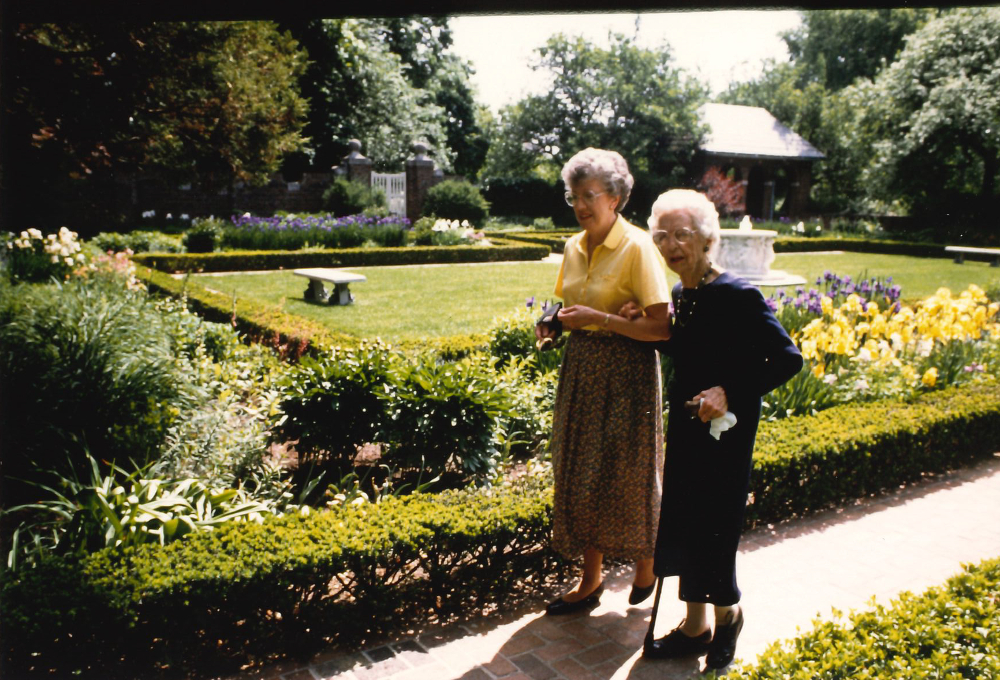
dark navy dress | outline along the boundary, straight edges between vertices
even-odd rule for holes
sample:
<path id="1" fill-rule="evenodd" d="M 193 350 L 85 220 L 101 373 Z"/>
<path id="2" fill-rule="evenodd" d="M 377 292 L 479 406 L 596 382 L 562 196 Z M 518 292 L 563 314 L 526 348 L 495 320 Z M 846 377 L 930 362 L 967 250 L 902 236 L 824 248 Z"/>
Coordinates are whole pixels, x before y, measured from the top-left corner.
<path id="1" fill-rule="evenodd" d="M 684 325 L 674 324 L 671 339 L 658 344 L 658 348 L 673 358 L 674 374 L 668 386 L 669 415 L 667 424 L 663 495 L 653 568 L 657 576 L 679 576 L 679 599 L 689 602 L 704 602 L 722 606 L 734 605 L 741 599 L 735 573 L 735 560 L 744 517 L 755 437 L 761 412 L 761 397 L 794 376 L 803 366 L 802 356 L 767 305 L 759 289 L 741 278 L 725 271 L 709 284 L 682 292 L 686 300 L 696 302 Z M 730 411 L 737 417 L 737 423 L 717 440 L 709 434 L 709 424 L 690 416 L 683 404 L 703 390 L 720 385 L 726 393 Z M 678 283 L 672 292 L 675 304 L 682 289 Z"/>

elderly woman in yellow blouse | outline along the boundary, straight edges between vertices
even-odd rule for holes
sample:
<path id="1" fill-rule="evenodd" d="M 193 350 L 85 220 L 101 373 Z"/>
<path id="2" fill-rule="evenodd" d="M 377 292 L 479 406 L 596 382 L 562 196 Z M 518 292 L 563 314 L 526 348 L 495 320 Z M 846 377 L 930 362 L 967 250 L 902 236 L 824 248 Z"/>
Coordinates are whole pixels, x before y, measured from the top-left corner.
<path id="1" fill-rule="evenodd" d="M 554 291 L 566 304 L 556 318 L 570 333 L 566 346 L 555 403 L 551 448 L 555 480 L 552 547 L 568 558 L 584 555 L 583 575 L 577 587 L 547 606 L 549 615 L 564 614 L 596 607 L 603 590 L 602 567 L 604 555 L 637 563 L 629 603 L 638 604 L 651 594 L 655 581 L 652 569 L 662 487 L 663 444 L 659 358 L 653 344 L 643 341 L 669 338 L 669 292 L 663 259 L 648 233 L 620 217 L 634 183 L 625 161 L 618 152 L 589 148 L 574 155 L 562 169 L 566 198 L 583 230 L 568 240 Z M 616 313 L 628 301 L 636 301 L 646 314 L 630 321 Z M 535 330 L 540 341 L 555 334 L 542 323 Z"/>

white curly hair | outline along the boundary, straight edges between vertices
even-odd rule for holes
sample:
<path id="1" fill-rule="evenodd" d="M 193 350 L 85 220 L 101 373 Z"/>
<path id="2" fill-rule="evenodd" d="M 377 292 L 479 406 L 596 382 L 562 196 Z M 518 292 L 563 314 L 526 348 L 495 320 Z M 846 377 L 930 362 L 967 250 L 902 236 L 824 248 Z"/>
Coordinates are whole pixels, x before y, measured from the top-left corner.
<path id="1" fill-rule="evenodd" d="M 664 214 L 675 212 L 682 212 L 688 215 L 694 228 L 704 237 L 709 248 L 709 252 L 714 256 L 717 252 L 720 239 L 720 229 L 718 212 L 714 204 L 705 194 L 689 189 L 673 189 L 659 195 L 652 207 L 647 223 L 651 232 L 656 230 L 660 219 Z"/>

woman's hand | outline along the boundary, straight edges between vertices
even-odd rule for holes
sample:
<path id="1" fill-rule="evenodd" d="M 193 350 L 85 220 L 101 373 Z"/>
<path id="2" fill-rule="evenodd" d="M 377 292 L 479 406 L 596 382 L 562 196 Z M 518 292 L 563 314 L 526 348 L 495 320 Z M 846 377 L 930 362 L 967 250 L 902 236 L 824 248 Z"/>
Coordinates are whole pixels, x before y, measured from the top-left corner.
<path id="1" fill-rule="evenodd" d="M 635 301 L 629 301 L 622 306 L 618 312 L 618 315 L 630 321 L 640 318 L 645 315 L 643 310 Z"/>
<path id="2" fill-rule="evenodd" d="M 697 414 L 700 420 L 704 422 L 708 422 L 713 419 L 724 415 L 728 410 L 728 402 L 726 394 L 724 390 L 721 386 L 716 386 L 703 391 L 694 396 L 693 400 L 701 403 Z"/>
<path id="3" fill-rule="evenodd" d="M 590 325 L 602 326 L 607 315 L 592 308 L 582 305 L 571 305 L 573 306 L 563 308 L 559 313 L 558 317 L 565 329 L 574 330 L 578 330 Z"/>

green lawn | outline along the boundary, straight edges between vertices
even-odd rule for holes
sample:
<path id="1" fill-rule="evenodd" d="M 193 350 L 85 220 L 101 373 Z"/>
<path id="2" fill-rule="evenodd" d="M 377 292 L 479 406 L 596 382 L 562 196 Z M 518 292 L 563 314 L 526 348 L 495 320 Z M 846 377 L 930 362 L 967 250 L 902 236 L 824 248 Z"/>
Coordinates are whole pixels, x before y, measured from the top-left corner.
<path id="1" fill-rule="evenodd" d="M 307 280 L 287 272 L 198 277 L 200 282 L 212 289 L 281 305 L 285 311 L 317 321 L 334 330 L 362 337 L 380 336 L 389 342 L 486 331 L 496 317 L 522 308 L 527 297 L 535 296 L 539 301 L 551 297 L 559 265 L 549 262 L 524 263 L 460 264 L 439 266 L 367 267 L 352 269 L 367 276 L 368 281 L 351 286 L 356 298 L 355 304 L 343 307 L 307 302 L 303 298 Z M 842 254 L 778 254 L 772 268 L 804 276 L 811 283 L 827 269 L 840 275 L 892 276 L 894 283 L 901 285 L 904 299 L 914 300 L 931 294 L 943 285 L 957 293 L 973 282 L 984 288 L 1000 283 L 1000 270 L 978 261 L 955 265 L 951 260 L 872 254 L 846 253 Z M 677 279 L 672 273 L 668 273 L 672 285 Z M 765 288 L 765 295 L 774 290 Z"/>
<path id="2" fill-rule="evenodd" d="M 855 279 L 862 275 L 866 276 L 893 277 L 893 283 L 901 286 L 903 299 L 913 301 L 931 295 L 940 287 L 950 288 L 956 294 L 974 283 L 985 289 L 1000 282 L 1000 269 L 992 268 L 985 262 L 967 262 L 960 265 L 947 258 L 921 258 L 893 255 L 870 254 L 846 252 L 842 254 L 816 253 L 778 254 L 771 268 L 805 276 L 810 285 L 814 285 L 816 278 L 828 270 L 842 276 L 848 275 Z"/>

